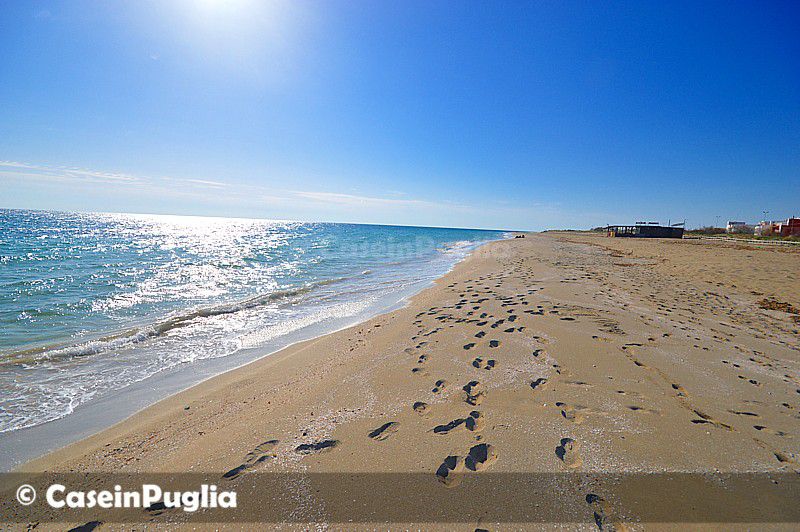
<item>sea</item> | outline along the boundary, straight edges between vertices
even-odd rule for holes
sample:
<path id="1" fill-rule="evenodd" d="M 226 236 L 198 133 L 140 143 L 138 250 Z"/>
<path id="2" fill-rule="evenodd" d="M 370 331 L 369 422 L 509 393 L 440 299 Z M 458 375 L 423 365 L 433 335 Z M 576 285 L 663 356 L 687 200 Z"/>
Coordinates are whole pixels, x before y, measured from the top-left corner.
<path id="1" fill-rule="evenodd" d="M 237 367 L 292 343 L 346 327 L 395 307 L 445 273 L 479 244 L 509 236 L 499 231 L 184 216 L 0 210 L 0 434 L 26 430 L 66 418 L 95 402 L 99 411 L 108 410 L 109 396 L 142 407 L 164 395 L 150 392 L 162 382 L 172 392 L 210 376 Z M 71 425 L 87 433 L 100 428 L 103 416 L 87 416 L 92 419 Z M 149 400 L 137 402 L 146 389 Z M 61 426 L 61 435 L 70 433 L 69 427 Z M 189 378 L 173 377 L 188 370 Z"/>

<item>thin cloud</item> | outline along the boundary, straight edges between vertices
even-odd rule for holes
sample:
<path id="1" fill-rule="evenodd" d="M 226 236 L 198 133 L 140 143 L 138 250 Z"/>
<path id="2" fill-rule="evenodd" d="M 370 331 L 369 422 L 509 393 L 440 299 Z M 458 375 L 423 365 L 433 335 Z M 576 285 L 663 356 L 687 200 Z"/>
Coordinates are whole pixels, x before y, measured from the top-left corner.
<path id="1" fill-rule="evenodd" d="M 567 219 L 571 217 L 557 204 L 506 202 L 488 200 L 479 206 L 459 203 L 445 199 L 414 198 L 401 191 L 388 191 L 385 196 L 379 196 L 311 190 L 283 190 L 261 185 L 225 182 L 220 180 L 163 176 L 155 177 L 66 166 L 60 166 L 0 160 L 0 179 L 59 184 L 68 184 L 77 190 L 82 186 L 91 191 L 103 189 L 108 193 L 135 192 L 138 198 L 155 197 L 161 199 L 168 196 L 177 200 L 212 208 L 237 206 L 237 210 L 277 212 L 309 218 L 355 219 L 359 221 L 379 221 L 384 222 L 411 217 L 423 223 L 434 223 L 441 218 L 453 220 L 449 225 L 493 227 L 511 223 L 518 227 L 549 226 L 556 220 Z"/>
<path id="2" fill-rule="evenodd" d="M 222 182 L 216 181 L 196 179 L 175 179 L 178 181 L 205 186 L 213 188 L 223 188 L 227 187 L 227 184 Z"/>
<path id="3" fill-rule="evenodd" d="M 135 176 L 113 173 L 101 172 L 83 169 L 73 168 L 64 168 L 65 175 L 81 178 L 90 178 L 97 179 L 109 182 L 126 182 L 131 183 L 140 182 L 143 180 Z"/>
<path id="4" fill-rule="evenodd" d="M 129 183 L 141 182 L 143 180 L 135 176 L 118 173 L 105 172 L 73 167 L 40 165 L 10 161 L 0 161 L 0 167 L 15 169 L 17 171 L 7 170 L 2 173 L 14 175 L 14 174 L 43 179 L 45 180 L 50 179 L 59 181 L 68 180 L 99 181 L 103 182 L 116 183 L 122 182 Z M 26 172 L 19 172 L 23 170 Z"/>
<path id="5" fill-rule="evenodd" d="M 317 202 L 348 206 L 393 207 L 439 208 L 445 205 L 444 203 L 429 201 L 428 200 L 374 197 L 339 193 L 311 191 L 292 191 L 294 195 Z M 447 204 L 448 207 L 465 207 L 454 204 Z"/>
<path id="6" fill-rule="evenodd" d="M 197 195 L 186 189 L 186 184 L 195 189 L 212 189 L 214 195 L 208 198 L 220 199 L 221 194 L 234 197 L 251 199 L 258 196 L 271 203 L 284 202 L 296 203 L 301 202 L 319 206 L 357 207 L 366 208 L 412 209 L 427 210 L 446 209 L 464 211 L 473 211 L 472 207 L 451 202 L 409 198 L 403 192 L 395 191 L 390 193 L 393 197 L 370 196 L 322 191 L 299 191 L 282 190 L 254 185 L 232 184 L 214 180 L 189 178 L 135 176 L 130 174 L 64 166 L 56 166 L 10 161 L 0 161 L 0 175 L 19 178 L 58 182 L 70 181 L 99 183 L 111 186 L 134 187 L 144 190 L 152 190 L 182 196 L 189 194 Z"/>
<path id="7" fill-rule="evenodd" d="M 6 167 L 23 168 L 35 168 L 35 166 L 27 164 L 28 163 L 23 163 L 12 161 L 0 161 L 0 166 Z"/>

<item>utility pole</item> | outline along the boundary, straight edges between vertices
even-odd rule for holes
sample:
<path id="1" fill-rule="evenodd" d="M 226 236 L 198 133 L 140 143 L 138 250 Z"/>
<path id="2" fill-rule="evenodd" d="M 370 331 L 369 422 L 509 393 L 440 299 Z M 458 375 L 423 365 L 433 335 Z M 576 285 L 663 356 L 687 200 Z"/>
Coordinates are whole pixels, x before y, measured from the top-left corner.
<path id="1" fill-rule="evenodd" d="M 762 212 L 764 216 L 764 221 L 770 221 L 767 218 L 769 211 L 766 210 L 762 211 Z"/>

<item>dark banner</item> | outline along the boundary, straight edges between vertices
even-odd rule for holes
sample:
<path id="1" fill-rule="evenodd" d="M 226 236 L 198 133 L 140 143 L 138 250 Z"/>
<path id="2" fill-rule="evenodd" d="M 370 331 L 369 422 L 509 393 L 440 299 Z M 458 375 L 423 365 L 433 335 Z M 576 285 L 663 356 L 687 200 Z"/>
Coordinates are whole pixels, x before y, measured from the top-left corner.
<path id="1" fill-rule="evenodd" d="M 707 523 L 800 523 L 800 475 L 795 473 L 715 474 L 666 473 L 662 474 L 521 473 L 472 473 L 468 471 L 446 475 L 422 474 L 356 473 L 352 474 L 248 473 L 239 475 L 203 474 L 31 474 L 13 473 L 0 475 L 0 521 L 7 523 L 34 523 L 49 522 L 94 524 L 102 522 L 142 522 L 383 523 L 561 523 L 594 522 L 601 525 L 616 522 Z"/>

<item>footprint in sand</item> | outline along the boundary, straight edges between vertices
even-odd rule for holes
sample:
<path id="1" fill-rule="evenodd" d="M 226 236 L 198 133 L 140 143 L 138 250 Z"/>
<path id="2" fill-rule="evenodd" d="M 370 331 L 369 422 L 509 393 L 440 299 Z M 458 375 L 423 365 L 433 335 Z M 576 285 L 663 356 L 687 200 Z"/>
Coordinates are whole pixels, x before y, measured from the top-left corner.
<path id="1" fill-rule="evenodd" d="M 425 371 L 424 366 L 428 361 L 428 355 L 420 355 L 417 361 L 417 367 L 411 369 L 411 373 L 418 375 L 422 375 L 424 376 L 429 374 Z"/>
<path id="2" fill-rule="evenodd" d="M 496 340 L 491 340 L 489 343 L 489 347 L 491 348 L 495 348 L 499 347 L 500 343 L 500 341 Z"/>
<path id="3" fill-rule="evenodd" d="M 626 350 L 637 347 L 643 347 L 643 343 L 627 343 L 622 346 L 621 349 Z"/>
<path id="4" fill-rule="evenodd" d="M 100 521 L 91 521 L 86 523 L 70 529 L 68 532 L 91 532 L 101 525 L 104 522 Z"/>
<path id="5" fill-rule="evenodd" d="M 485 419 L 481 413 L 477 411 L 471 411 L 468 417 L 453 420 L 445 424 L 439 425 L 433 428 L 433 433 L 445 435 L 450 433 L 455 430 L 465 428 L 470 431 L 475 432 L 479 432 L 485 427 Z"/>
<path id="6" fill-rule="evenodd" d="M 671 386 L 674 390 L 678 392 L 677 395 L 680 397 L 688 397 L 688 394 L 685 389 L 681 385 L 676 383 L 672 383 Z"/>
<path id="7" fill-rule="evenodd" d="M 639 405 L 626 405 L 626 409 L 627 408 L 632 411 L 643 413 L 652 414 L 657 414 L 660 412 L 657 410 L 641 406 Z"/>
<path id="8" fill-rule="evenodd" d="M 448 434 L 454 430 L 465 427 L 466 419 L 456 419 L 445 424 L 434 427 L 433 432 L 436 434 Z"/>
<path id="9" fill-rule="evenodd" d="M 426 403 L 420 401 L 416 401 L 412 406 L 413 410 L 418 414 L 423 416 L 427 416 L 430 412 L 430 406 Z"/>
<path id="10" fill-rule="evenodd" d="M 469 343 L 465 345 L 464 344 L 463 349 L 468 350 L 472 349 L 475 345 L 475 343 Z"/>
<path id="11" fill-rule="evenodd" d="M 399 422 L 387 422 L 369 433 L 368 436 L 370 438 L 377 441 L 382 441 L 386 439 L 393 434 L 399 429 Z"/>
<path id="12" fill-rule="evenodd" d="M 443 392 L 447 385 L 447 381 L 442 379 L 435 381 L 435 385 L 432 391 L 433 393 L 438 394 Z"/>
<path id="13" fill-rule="evenodd" d="M 467 429 L 473 432 L 478 432 L 482 431 L 485 425 L 485 418 L 481 412 L 477 411 L 471 411 L 469 415 L 465 420 Z"/>
<path id="14" fill-rule="evenodd" d="M 152 516 L 158 516 L 163 514 L 168 508 L 164 501 L 158 501 L 145 508 L 145 511 Z"/>
<path id="15" fill-rule="evenodd" d="M 295 452 L 302 454 L 310 454 L 328 451 L 338 446 L 340 442 L 337 440 L 322 440 L 322 441 L 304 444 L 302 444 L 296 447 Z"/>
<path id="16" fill-rule="evenodd" d="M 463 457 L 453 455 L 446 457 L 446 458 L 436 471 L 436 478 L 447 487 L 456 487 L 461 481 L 463 476 L 459 473 L 463 473 L 465 469 L 465 461 Z"/>
<path id="17" fill-rule="evenodd" d="M 798 459 L 800 458 L 796 453 L 777 451 L 773 453 L 777 460 L 782 463 L 787 463 L 794 464 L 798 463 Z"/>
<path id="18" fill-rule="evenodd" d="M 746 411 L 729 410 L 729 412 L 738 415 L 743 416 L 756 417 L 760 417 L 757 413 Z"/>
<path id="19" fill-rule="evenodd" d="M 745 380 L 749 383 L 755 386 L 759 387 L 762 385 L 757 380 L 748 378 L 747 377 L 742 375 L 738 375 L 739 380 L 740 379 Z"/>
<path id="20" fill-rule="evenodd" d="M 563 402 L 556 402 L 555 405 L 560 408 L 562 417 L 576 424 L 581 424 L 585 419 L 585 412 L 588 411 L 587 407 L 580 405 L 569 405 Z"/>
<path id="21" fill-rule="evenodd" d="M 496 361 L 492 359 L 485 359 L 481 357 L 477 357 L 477 358 L 473 360 L 472 364 L 475 368 L 480 369 L 490 370 L 494 368 L 496 364 Z"/>
<path id="22" fill-rule="evenodd" d="M 733 430 L 731 426 L 716 420 L 709 415 L 699 410 L 695 409 L 693 411 L 698 417 L 698 419 L 693 419 L 690 421 L 694 424 L 709 424 L 716 427 L 725 429 L 729 431 Z"/>
<path id="23" fill-rule="evenodd" d="M 479 331 L 479 332 L 475 334 L 475 337 L 481 339 L 479 338 L 483 338 L 485 335 L 486 334 L 485 331 Z"/>
<path id="24" fill-rule="evenodd" d="M 536 380 L 532 381 L 530 385 L 533 390 L 537 390 L 543 388 L 545 384 L 549 381 L 545 378 L 537 378 Z"/>
<path id="25" fill-rule="evenodd" d="M 477 381 L 471 381 L 463 387 L 466 397 L 465 399 L 468 404 L 475 406 L 479 405 L 483 400 L 486 394 L 486 391 L 482 384 Z"/>
<path id="26" fill-rule="evenodd" d="M 585 387 L 589 387 L 589 388 L 593 387 L 593 385 L 587 382 L 578 380 L 571 380 L 569 381 L 564 381 L 564 384 L 569 385 Z"/>
<path id="27" fill-rule="evenodd" d="M 594 515 L 594 519 L 597 526 L 600 530 L 619 531 L 624 531 L 628 528 L 613 514 L 613 510 L 609 504 L 601 497 L 593 493 L 586 495 L 586 501 L 592 510 Z"/>
<path id="28" fill-rule="evenodd" d="M 279 442 L 278 440 L 269 440 L 257 446 L 246 455 L 244 462 L 240 465 L 230 470 L 223 475 L 223 479 L 231 480 L 236 478 L 249 469 L 262 462 L 274 457 L 271 452 Z"/>
<path id="29" fill-rule="evenodd" d="M 786 432 L 779 430 L 772 429 L 768 427 L 761 425 L 754 425 L 753 428 L 761 432 L 762 432 L 778 436 L 786 436 L 787 434 Z"/>
<path id="30" fill-rule="evenodd" d="M 492 465 L 497 459 L 497 454 L 492 445 L 484 443 L 475 445 L 471 448 L 465 460 L 465 466 L 472 471 L 481 471 Z"/>
<path id="31" fill-rule="evenodd" d="M 560 445 L 556 447 L 555 454 L 563 463 L 567 468 L 576 468 L 582 466 L 582 460 L 579 453 L 579 443 L 571 438 L 563 438 L 560 443 Z"/>

